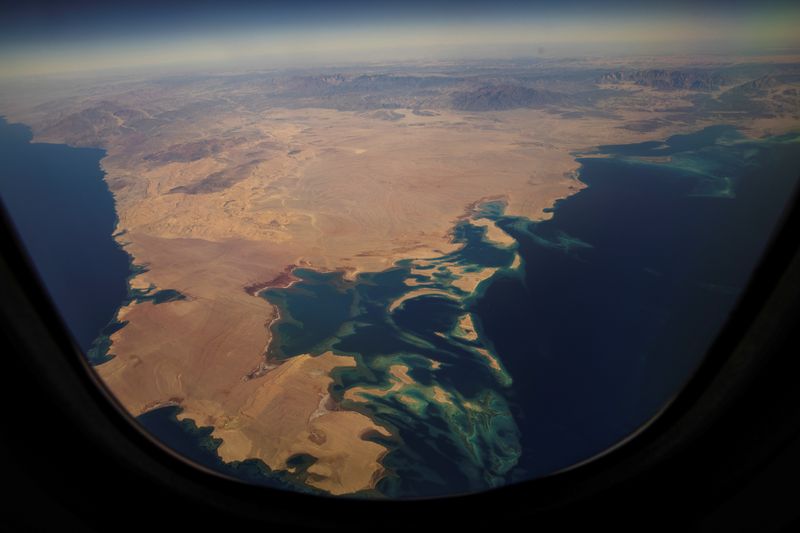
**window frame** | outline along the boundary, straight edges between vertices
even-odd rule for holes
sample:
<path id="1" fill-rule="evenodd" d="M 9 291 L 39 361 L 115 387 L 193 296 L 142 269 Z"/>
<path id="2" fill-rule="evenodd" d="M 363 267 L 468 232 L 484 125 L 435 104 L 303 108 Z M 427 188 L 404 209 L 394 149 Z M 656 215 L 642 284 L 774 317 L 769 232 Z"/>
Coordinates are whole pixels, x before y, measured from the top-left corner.
<path id="1" fill-rule="evenodd" d="M 423 516 L 437 516 L 441 523 L 473 525 L 484 520 L 524 519 L 531 525 L 564 524 L 628 507 L 632 517 L 641 512 L 664 510 L 666 503 L 657 501 L 663 484 L 684 484 L 683 504 L 668 521 L 720 499 L 732 481 L 749 475 L 800 428 L 800 402 L 774 417 L 772 434 L 753 434 L 758 411 L 739 429 L 728 427 L 748 407 L 775 410 L 770 393 L 792 368 L 791 347 L 799 346 L 795 317 L 800 299 L 800 194 L 795 191 L 745 291 L 707 354 L 689 382 L 665 408 L 631 438 L 589 460 L 558 473 L 477 494 L 426 500 L 367 500 L 311 496 L 252 485 L 225 477 L 178 455 L 147 434 L 108 391 L 70 337 L 30 263 L 4 209 L 0 209 L 2 302 L 0 306 L 3 338 L 12 353 L 14 373 L 4 373 L 8 393 L 39 396 L 43 405 L 57 406 L 57 413 L 82 443 L 91 442 L 98 465 L 86 466 L 92 478 L 124 480 L 133 492 L 155 494 L 178 502 L 173 512 L 194 512 L 198 524 L 274 524 L 314 526 L 336 525 L 354 527 L 384 524 L 389 519 L 394 526 L 419 527 Z M 105 514 L 84 505 L 58 488 L 69 480 L 52 481 L 59 504 L 92 524 Z M 715 457 L 713 450 L 734 438 L 739 444 Z M 717 480 L 707 478 L 702 471 L 708 468 L 728 471 Z M 18 437 L 22 444 L 44 437 L 37 430 Z M 693 470 L 704 480 L 694 488 Z M 492 510 L 476 516 L 476 509 Z"/>

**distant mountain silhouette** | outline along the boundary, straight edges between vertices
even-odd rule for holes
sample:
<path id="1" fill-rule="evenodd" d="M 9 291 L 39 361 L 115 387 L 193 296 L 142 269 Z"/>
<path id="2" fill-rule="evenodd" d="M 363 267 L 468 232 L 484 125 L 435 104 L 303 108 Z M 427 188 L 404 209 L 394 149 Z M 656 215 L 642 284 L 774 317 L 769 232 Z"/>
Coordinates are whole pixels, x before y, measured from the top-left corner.
<path id="1" fill-rule="evenodd" d="M 727 91 L 726 94 L 751 97 L 762 96 L 769 92 L 769 90 L 779 86 L 782 83 L 772 75 L 766 75 L 750 81 L 736 86 Z"/>
<path id="2" fill-rule="evenodd" d="M 618 71 L 605 74 L 599 78 L 598 83 L 616 83 L 631 82 L 638 85 L 650 87 L 661 90 L 685 90 L 708 91 L 715 90 L 726 83 L 726 78 L 717 74 L 703 71 L 650 69 L 648 70 Z"/>
<path id="3" fill-rule="evenodd" d="M 452 105 L 455 109 L 471 111 L 505 110 L 519 108 L 530 108 L 541 107 L 561 103 L 566 99 L 564 95 L 550 91 L 530 88 L 517 85 L 504 84 L 484 86 L 473 90 L 456 92 L 452 96 Z"/>
<path id="4" fill-rule="evenodd" d="M 57 118 L 38 133 L 45 137 L 51 136 L 63 138 L 75 146 L 86 146 L 99 147 L 106 146 L 110 138 L 119 134 L 121 124 L 138 131 L 145 131 L 161 122 L 151 118 L 142 111 L 121 106 L 109 101 L 102 101 L 83 110 L 63 116 Z"/>
<path id="5" fill-rule="evenodd" d="M 293 77 L 286 82 L 283 93 L 295 96 L 327 96 L 348 93 L 393 92 L 411 93 L 422 90 L 452 85 L 461 82 L 460 78 L 444 76 L 426 76 L 374 74 L 351 76 L 340 74 L 330 74 L 332 75 L 300 76 Z"/>

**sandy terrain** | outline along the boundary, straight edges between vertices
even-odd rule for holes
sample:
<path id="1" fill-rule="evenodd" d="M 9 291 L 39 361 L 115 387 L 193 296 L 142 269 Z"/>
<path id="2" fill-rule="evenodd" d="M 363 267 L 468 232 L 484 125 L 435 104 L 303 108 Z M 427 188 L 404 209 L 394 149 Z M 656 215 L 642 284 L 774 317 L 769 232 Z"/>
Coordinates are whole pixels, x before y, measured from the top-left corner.
<path id="1" fill-rule="evenodd" d="M 371 489 L 384 473 L 379 460 L 388 449 L 362 438 L 371 431 L 388 435 L 388 430 L 360 413 L 334 408 L 328 394 L 332 368 L 355 365 L 353 359 L 332 354 L 299 356 L 281 364 L 263 364 L 274 308 L 248 288 L 279 277 L 290 264 L 325 270 L 342 269 L 349 273 L 383 270 L 401 258 L 434 258 L 455 249 L 450 232 L 469 206 L 486 197 L 505 199 L 508 213 L 539 220 L 553 216 L 543 210 L 580 189 L 575 154 L 609 142 L 617 144 L 662 139 L 676 133 L 696 130 L 714 120 L 664 120 L 646 133 L 623 127 L 665 117 L 668 106 L 685 103 L 682 95 L 639 94 L 631 103 L 607 101 L 601 113 L 569 116 L 540 109 L 476 112 L 441 109 L 426 117 L 404 108 L 389 117 L 356 111 L 215 104 L 199 113 L 155 126 L 146 133 L 124 126 L 98 133 L 107 155 L 102 164 L 117 204 L 119 240 L 137 263 L 149 269 L 132 280 L 132 286 L 178 290 L 187 299 L 159 304 L 139 303 L 119 310 L 128 324 L 112 336 L 112 360 L 95 368 L 105 384 L 133 416 L 170 402 L 183 407 L 180 416 L 214 428 L 213 436 L 224 440 L 218 451 L 225 461 L 260 458 L 272 469 L 286 470 L 288 458 L 301 453 L 316 457 L 307 483 L 335 495 Z M 216 95 L 180 93 L 124 94 L 118 100 L 143 115 L 142 121 L 179 103 L 210 100 Z M 98 144 L 91 136 L 78 142 L 37 107 L 11 109 L 8 117 L 33 125 L 36 141 Z M 798 126 L 795 118 L 779 117 L 743 123 L 754 136 Z M 459 277 L 459 288 L 470 292 L 494 270 Z M 510 237 L 486 220 L 487 238 L 504 245 L 512 244 Z M 475 331 L 468 314 L 460 324 L 465 339 L 472 339 Z M 346 398 L 363 401 L 361 393 L 386 394 L 379 390 L 350 390 Z M 394 368 L 392 390 L 404 387 L 403 373 Z M 500 373 L 503 366 L 487 352 L 480 353 Z M 443 390 L 432 391 L 437 401 L 448 402 Z"/>

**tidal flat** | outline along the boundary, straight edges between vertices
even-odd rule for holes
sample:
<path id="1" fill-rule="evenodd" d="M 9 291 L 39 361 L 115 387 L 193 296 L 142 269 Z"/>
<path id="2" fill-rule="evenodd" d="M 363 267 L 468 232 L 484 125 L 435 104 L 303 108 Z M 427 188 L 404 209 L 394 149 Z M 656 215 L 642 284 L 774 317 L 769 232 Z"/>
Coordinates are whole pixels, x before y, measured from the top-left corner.
<path id="1" fill-rule="evenodd" d="M 627 435 L 674 394 L 701 358 L 706 343 L 736 297 L 788 193 L 785 170 L 795 167 L 796 136 L 779 134 L 797 130 L 795 79 L 763 57 L 760 67 L 723 67 L 729 75 L 715 104 L 703 89 L 633 88 L 612 72 L 597 79 L 598 71 L 620 68 L 614 61 L 558 65 L 556 78 L 541 78 L 536 65 L 506 65 L 465 78 L 433 67 L 395 67 L 406 76 L 350 71 L 337 76 L 288 74 L 186 78 L 177 84 L 146 76 L 96 88 L 92 83 L 67 87 L 77 98 L 64 98 L 61 86 L 4 104 L 8 116 L 32 126 L 35 141 L 103 148 L 96 177 L 106 182 L 116 216 L 107 232 L 135 266 L 120 277 L 121 294 L 93 329 L 98 332 L 96 371 L 107 388 L 133 417 L 164 413 L 164 424 L 188 425 L 208 435 L 216 464 L 261 463 L 265 480 L 282 478 L 298 490 L 359 497 L 431 497 L 479 491 L 544 475 L 584 460 Z M 533 79 L 555 92 L 579 90 L 551 101 L 511 101 L 499 110 L 476 104 L 487 94 L 526 95 Z M 720 102 L 733 109 L 743 101 L 724 96 L 761 84 L 759 106 L 720 115 Z M 761 69 L 775 69 L 775 80 L 753 85 Z M 299 83 L 311 91 L 298 100 L 285 90 Z M 364 99 L 363 80 L 379 81 Z M 511 85 L 494 87 L 501 70 Z M 740 134 L 718 124 L 724 117 Z"/>
<path id="2" fill-rule="evenodd" d="M 361 412 L 391 431 L 392 437 L 376 435 L 371 438 L 391 449 L 383 461 L 388 471 L 376 488 L 384 496 L 441 495 L 486 489 L 529 477 L 549 474 L 595 455 L 634 432 L 656 414 L 691 376 L 733 306 L 765 246 L 783 206 L 798 181 L 791 170 L 800 162 L 795 136 L 750 140 L 730 127 L 711 127 L 693 134 L 670 137 L 665 143 L 600 147 L 603 158 L 581 158 L 580 177 L 589 187 L 557 203 L 550 220 L 536 222 L 506 214 L 502 200 L 477 203 L 451 232 L 458 249 L 441 257 L 398 261 L 392 269 L 346 278 L 344 272 L 319 272 L 305 268 L 294 268 L 292 286 L 268 288 L 259 294 L 278 309 L 280 319 L 272 323 L 268 361 L 330 352 L 354 357 L 356 365 L 333 370 L 332 397 L 343 407 Z M 670 160 L 641 161 L 654 150 L 670 152 Z"/>

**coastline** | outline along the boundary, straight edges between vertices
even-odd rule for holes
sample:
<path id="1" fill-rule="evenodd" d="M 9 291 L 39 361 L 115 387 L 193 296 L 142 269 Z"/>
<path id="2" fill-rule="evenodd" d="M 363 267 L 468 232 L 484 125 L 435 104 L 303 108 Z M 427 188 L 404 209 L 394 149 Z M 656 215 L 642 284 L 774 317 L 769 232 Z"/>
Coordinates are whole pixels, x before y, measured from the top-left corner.
<path id="1" fill-rule="evenodd" d="M 21 121 L 10 122 L 5 115 L 1 119 L 6 142 L 18 142 L 21 146 L 8 153 L 10 169 L 5 169 L 19 180 L 14 186 L 3 190 L 4 203 L 14 217 L 14 224 L 52 299 L 86 360 L 93 366 L 108 360 L 104 346 L 109 343 L 109 336 L 126 324 L 115 319 L 119 310 L 129 296 L 128 281 L 135 271 L 132 258 L 117 241 L 119 219 L 113 194 L 109 188 L 102 163 L 109 153 L 103 148 L 76 147 L 66 143 L 57 143 L 38 140 L 31 126 Z M 75 303 L 65 296 L 82 289 L 90 307 L 73 317 Z M 52 219 L 54 226 L 51 232 L 42 233 L 37 222 L 28 213 L 37 213 L 43 219 Z M 69 255 L 53 260 L 49 253 L 62 253 L 61 249 L 76 238 L 80 240 Z M 76 272 L 73 263 L 84 255 L 91 262 L 84 272 Z M 45 165 L 51 157 L 62 157 L 60 172 L 55 172 Z M 26 168 L 13 169 L 22 162 L 35 169 L 33 174 Z M 122 300 L 110 301 L 123 288 Z M 58 198 L 39 193 L 45 188 Z M 25 213 L 19 211 L 19 202 L 26 204 Z M 125 260 L 125 273 L 121 272 L 120 260 Z M 80 216 L 86 209 L 90 211 L 88 215 Z M 106 308 L 108 315 L 100 317 Z M 38 204 L 32 203 L 38 195 Z M 38 186 L 39 190 L 29 189 Z"/>
<path id="2" fill-rule="evenodd" d="M 372 270 L 362 265 L 377 265 L 381 264 L 378 260 L 372 261 L 365 261 L 357 267 L 336 263 L 330 265 L 319 263 L 313 265 L 309 264 L 303 268 L 309 268 L 317 272 L 341 272 L 345 280 L 349 282 L 356 282 L 378 274 L 387 272 L 398 267 L 401 262 L 416 260 L 410 257 L 411 254 L 426 252 L 439 252 L 434 257 L 458 252 L 458 246 L 446 249 L 449 251 L 431 250 L 426 246 L 419 247 L 409 246 L 404 249 L 398 248 L 391 254 L 385 254 L 381 258 L 381 251 L 369 252 L 364 253 L 388 262 L 382 270 Z M 459 271 L 461 275 L 459 279 L 468 281 L 459 281 L 463 286 L 452 285 L 463 290 L 459 294 L 465 307 L 469 307 L 479 302 L 486 292 L 497 283 L 498 279 L 508 276 L 518 277 L 524 281 L 527 265 L 524 256 L 517 254 L 509 265 L 498 268 L 482 279 L 474 274 L 466 271 Z M 142 276 L 148 271 L 149 263 L 135 264 L 135 259 L 133 251 L 129 251 L 127 247 L 130 242 L 123 242 L 122 237 L 127 234 L 127 229 L 120 230 L 119 209 L 119 199 L 117 193 L 111 192 L 114 203 L 114 211 L 116 215 L 115 228 L 113 235 L 114 239 L 122 250 L 126 253 L 129 259 L 129 268 L 130 272 L 126 281 L 128 295 L 127 297 L 132 303 L 137 297 L 150 298 L 159 292 L 151 283 L 145 283 L 146 276 Z M 241 412 L 245 403 L 240 403 L 238 407 L 236 403 L 232 402 L 233 407 L 225 406 L 211 405 L 210 399 L 216 401 L 216 396 L 204 395 L 198 395 L 193 410 L 189 408 L 184 412 L 196 417 L 198 426 L 207 427 L 214 427 L 214 431 L 228 431 L 225 427 L 229 420 L 237 419 L 237 413 Z M 267 263 L 266 269 L 276 268 L 276 275 L 267 282 L 255 283 L 244 281 L 236 283 L 236 290 L 250 298 L 262 299 L 263 291 L 267 289 L 286 289 L 295 287 L 301 280 L 292 274 L 296 265 L 301 264 L 299 259 L 290 264 L 283 258 L 279 258 L 277 264 L 284 265 L 282 272 L 275 263 Z M 250 383 L 242 392 L 241 397 L 250 394 L 262 394 L 261 390 L 255 393 L 256 378 L 264 377 L 268 372 L 258 373 L 262 370 L 271 370 L 277 367 L 266 369 L 261 366 L 271 364 L 264 359 L 271 344 L 281 341 L 272 332 L 273 326 L 279 323 L 282 319 L 281 312 L 279 306 L 273 306 L 270 318 L 265 325 L 263 321 L 260 326 L 267 338 L 266 344 L 261 344 L 262 349 L 259 353 L 262 358 L 261 364 L 254 371 L 252 363 L 245 361 L 250 365 L 246 368 L 251 369 L 250 374 L 243 370 L 237 378 Z M 570 172 L 565 178 L 571 180 L 570 184 L 564 184 L 552 185 L 542 190 L 546 192 L 552 192 L 557 189 L 567 195 L 555 197 L 549 200 L 549 206 L 542 210 L 537 217 L 515 217 L 520 220 L 525 220 L 529 224 L 552 219 L 558 206 L 563 200 L 572 198 L 589 185 L 582 181 L 580 171 L 583 167 L 576 157 L 573 162 L 577 164 L 578 170 Z M 142 302 L 137 302 L 129 307 L 123 302 L 115 313 L 114 318 L 106 327 L 117 328 L 104 336 L 109 343 L 104 353 L 109 356 L 109 350 L 113 351 L 110 342 L 112 336 L 128 326 L 127 311 L 123 313 L 123 309 L 127 307 L 128 311 L 133 310 Z M 482 200 L 476 200 L 467 205 L 466 211 L 468 214 L 456 218 L 454 224 L 449 225 L 448 236 L 448 241 L 452 242 L 451 237 L 456 237 L 456 223 L 469 219 L 469 210 L 476 211 Z M 170 395 L 169 399 L 161 401 L 171 402 L 175 398 L 184 398 L 175 396 L 177 390 L 182 391 L 184 386 L 179 378 L 174 386 L 168 379 L 172 377 L 168 372 L 162 383 L 167 383 L 166 388 Z M 133 342 L 141 339 L 141 334 L 137 333 L 132 339 L 127 341 L 125 349 L 136 357 L 131 357 L 131 365 L 138 358 L 137 349 L 140 344 Z M 134 312 L 134 321 L 142 321 L 142 331 L 147 334 L 147 327 L 151 327 L 155 320 L 151 322 L 142 319 L 142 314 L 146 320 L 147 314 Z M 109 370 L 109 374 L 104 379 L 115 372 L 131 372 L 131 376 L 135 375 L 127 363 L 120 363 L 119 366 L 115 366 L 113 371 Z M 475 328 L 479 338 L 484 338 L 484 342 L 488 342 L 485 329 L 480 320 L 476 320 Z M 504 194 L 504 196 L 486 197 L 482 199 L 504 200 L 507 206 L 514 203 L 512 198 Z M 257 350 L 243 350 L 239 352 L 234 350 L 229 353 L 235 353 L 237 357 L 251 357 Z M 212 364 L 205 361 L 210 361 L 205 355 L 195 347 L 195 357 L 204 364 Z M 423 398 L 423 400 L 417 399 L 409 400 L 411 406 L 417 409 L 426 404 L 420 402 L 428 401 Z M 102 179 L 108 186 L 109 182 L 109 175 L 106 168 L 101 164 Z M 133 236 L 140 239 L 137 245 L 140 249 L 147 249 L 151 243 L 146 241 L 142 242 L 141 237 L 135 235 Z M 195 304 L 208 299 L 209 295 L 200 295 L 197 301 L 192 300 L 195 296 L 190 296 L 189 303 Z M 253 306 L 253 308 L 247 307 L 247 313 L 256 313 L 263 312 L 261 307 Z M 142 412 L 148 412 L 153 409 L 154 403 L 145 403 Z M 172 318 L 170 314 L 158 313 L 153 315 L 163 321 L 163 317 Z M 442 366 L 445 371 L 451 370 L 452 363 L 447 362 Z M 388 449 L 383 451 L 380 457 L 382 462 L 390 452 Z M 139 401 L 138 392 L 128 395 Z M 179 271 L 180 264 L 176 266 L 169 265 L 174 271 Z M 474 283 L 466 279 L 470 276 L 478 280 Z M 131 408 L 135 410 L 139 408 L 139 404 L 133 403 Z M 234 433 L 228 433 L 225 438 L 234 438 Z M 190 276 L 194 271 L 186 269 L 186 275 Z M 210 314 L 205 320 L 209 320 L 217 315 Z M 129 381 L 135 385 L 140 383 L 134 379 Z M 492 367 L 492 361 L 488 360 L 486 366 Z M 182 280 L 185 285 L 194 286 L 189 282 Z M 398 305 L 395 310 L 399 312 L 403 306 Z M 422 300 L 436 300 L 433 298 L 418 298 Z M 293 257 L 297 257 L 296 250 L 292 250 Z M 243 301 L 241 305 L 243 308 L 249 304 Z M 229 324 L 230 331 L 238 331 Z M 504 215 L 508 218 L 514 218 L 513 214 Z M 172 364 L 168 357 L 163 362 Z M 656 166 L 664 162 L 655 160 Z M 410 302 L 416 298 L 412 297 L 405 300 Z M 192 295 L 192 290 L 187 290 L 186 294 Z M 187 333 L 193 331 L 191 327 L 186 329 Z M 251 273 L 246 279 L 254 279 Z M 490 350 L 493 354 L 496 350 L 491 346 Z M 166 335 L 161 341 L 168 341 Z M 98 364 L 98 371 L 104 368 Z M 432 257 L 426 257 L 425 261 L 429 261 Z M 253 262 L 250 257 L 247 257 L 247 261 Z M 190 306 L 178 306 L 182 309 Z M 325 266 L 334 267 L 326 270 Z M 184 323 L 176 322 L 177 326 Z M 489 229 L 485 227 L 488 236 Z M 177 372 L 178 378 L 182 375 Z M 170 279 L 160 277 L 157 279 Z M 158 304 L 157 300 L 153 302 L 154 304 Z M 255 331 L 254 328 L 247 332 Z M 211 337 L 216 342 L 216 337 Z M 233 346 L 238 349 L 238 344 Z M 524 209 L 532 209 L 528 206 Z M 230 346 L 225 350 L 231 350 Z M 147 397 L 143 393 L 141 397 Z M 224 250 L 223 245 L 219 248 Z M 444 397 L 439 395 L 440 400 Z M 139 268 L 137 272 L 132 271 Z M 286 360 L 280 363 L 285 364 Z M 227 299 L 227 293 L 219 293 L 225 294 Z M 176 315 L 180 313 L 176 310 Z M 228 352 L 223 350 L 223 354 Z M 105 156 L 102 161 L 106 160 Z M 538 200 L 542 200 L 541 196 Z M 204 404 L 201 402 L 209 402 Z M 213 420 L 214 424 L 210 424 Z"/>

